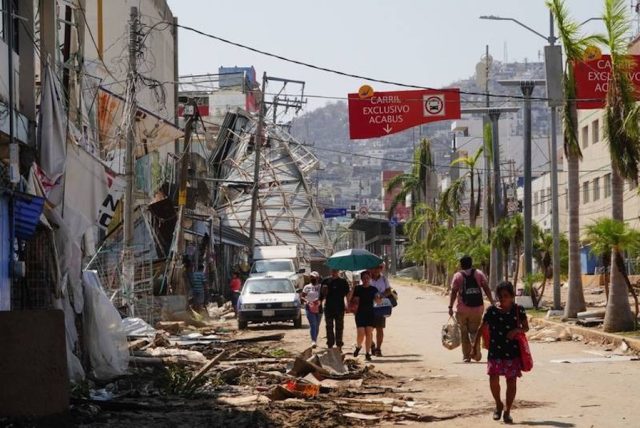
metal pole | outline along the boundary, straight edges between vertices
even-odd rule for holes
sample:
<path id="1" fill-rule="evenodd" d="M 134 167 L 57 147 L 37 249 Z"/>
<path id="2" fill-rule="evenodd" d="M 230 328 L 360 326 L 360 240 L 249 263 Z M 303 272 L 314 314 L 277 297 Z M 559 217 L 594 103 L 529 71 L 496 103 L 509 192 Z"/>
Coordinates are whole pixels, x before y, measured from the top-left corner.
<path id="1" fill-rule="evenodd" d="M 561 294 L 560 277 L 561 273 L 560 258 L 560 238 L 559 215 L 558 161 L 557 158 L 557 112 L 556 107 L 551 107 L 551 175 L 552 203 L 552 223 L 553 245 L 553 305 L 555 310 L 561 310 Z"/>
<path id="2" fill-rule="evenodd" d="M 484 178 L 483 204 L 483 231 L 486 238 L 488 241 L 490 234 L 490 218 L 489 220 L 491 177 L 491 154 L 485 143 L 484 152 Z M 486 45 L 486 66 L 485 68 L 486 72 L 485 95 L 486 93 L 485 104 L 486 109 L 490 107 L 489 84 L 489 46 Z M 483 120 L 483 127 L 482 131 L 483 135 L 483 142 L 484 140 L 484 134 L 486 125 L 489 124 L 488 115 L 484 115 Z"/>
<path id="3" fill-rule="evenodd" d="M 553 310 L 561 310 L 561 292 L 560 277 L 561 273 L 560 258 L 560 238 L 559 215 L 559 192 L 558 179 L 557 138 L 557 109 L 555 105 L 550 105 L 551 119 L 551 181 L 552 203 L 552 224 L 553 246 L 552 264 L 553 266 Z M 549 45 L 554 47 L 556 40 L 555 33 L 554 18 L 553 13 L 550 12 L 550 28 Z"/>
<path id="4" fill-rule="evenodd" d="M 395 276 L 397 272 L 397 253 L 396 238 L 397 226 L 394 219 L 392 220 L 390 226 L 391 234 L 390 232 L 391 238 L 391 275 Z"/>
<path id="5" fill-rule="evenodd" d="M 500 165 L 499 129 L 499 125 L 500 111 L 493 110 L 488 114 L 492 123 L 493 166 L 493 186 L 494 202 L 493 206 L 494 220 L 495 225 L 499 224 L 502 214 L 502 199 L 501 188 Z M 497 283 L 502 279 L 502 255 L 498 248 L 494 248 L 493 254 L 495 257 L 495 277 L 491 279 Z"/>
<path id="6" fill-rule="evenodd" d="M 263 73 L 262 88 L 262 96 L 257 127 L 254 139 L 254 149 L 255 153 L 254 170 L 254 179 L 250 219 L 250 234 L 249 238 L 250 242 L 249 254 L 250 260 L 253 260 L 253 255 L 256 242 L 256 228 L 259 192 L 260 186 L 260 159 L 261 147 L 263 143 L 263 136 L 265 109 L 265 103 L 267 76 L 266 72 Z"/>
<path id="7" fill-rule="evenodd" d="M 531 98 L 535 84 L 533 81 L 522 81 L 520 85 L 524 99 L 524 195 L 524 274 L 532 274 L 533 241 L 532 232 L 532 148 Z"/>

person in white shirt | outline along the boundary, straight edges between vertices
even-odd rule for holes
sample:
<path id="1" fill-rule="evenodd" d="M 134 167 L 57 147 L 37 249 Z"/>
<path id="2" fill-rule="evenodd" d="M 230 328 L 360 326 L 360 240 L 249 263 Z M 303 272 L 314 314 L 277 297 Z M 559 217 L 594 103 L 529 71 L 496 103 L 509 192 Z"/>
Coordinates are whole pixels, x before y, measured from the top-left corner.
<path id="1" fill-rule="evenodd" d="M 317 341 L 322 315 L 322 308 L 320 276 L 319 273 L 314 271 L 310 275 L 310 283 L 304 286 L 301 295 L 301 300 L 305 307 L 306 314 L 310 327 L 311 345 L 314 349 L 317 345 Z"/>
<path id="2" fill-rule="evenodd" d="M 382 264 L 370 270 L 371 274 L 371 285 L 377 289 L 380 295 L 387 296 L 391 293 L 391 288 L 387 278 L 382 273 L 384 269 L 384 264 Z M 384 330 L 386 326 L 386 317 L 375 317 L 374 324 L 376 332 L 376 339 L 372 351 L 374 356 L 382 357 L 381 347 L 384 339 Z"/>

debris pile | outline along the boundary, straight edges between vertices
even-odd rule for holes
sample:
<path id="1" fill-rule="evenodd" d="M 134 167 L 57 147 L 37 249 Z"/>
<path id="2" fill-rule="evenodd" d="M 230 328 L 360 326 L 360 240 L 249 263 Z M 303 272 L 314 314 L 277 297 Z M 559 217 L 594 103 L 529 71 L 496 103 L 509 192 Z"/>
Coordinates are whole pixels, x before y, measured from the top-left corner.
<path id="1" fill-rule="evenodd" d="M 310 348 L 299 354 L 292 354 L 281 346 L 284 333 L 263 333 L 239 334 L 222 323 L 205 322 L 206 326 L 196 327 L 184 321 L 158 322 L 154 328 L 140 320 L 128 319 L 127 326 L 130 361 L 130 374 L 107 382 L 88 381 L 75 389 L 72 415 L 77 423 L 105 424 L 110 426 L 153 425 L 154 418 L 180 418 L 180 424 L 197 425 L 207 421 L 209 426 L 225 423 L 241 426 L 331 426 L 360 425 L 407 420 L 418 421 L 435 420 L 430 416 L 421 415 L 419 409 L 429 403 L 418 404 L 411 395 L 422 391 L 405 387 L 410 380 L 398 379 L 380 372 L 370 365 L 364 365 L 334 349 L 315 352 Z"/>

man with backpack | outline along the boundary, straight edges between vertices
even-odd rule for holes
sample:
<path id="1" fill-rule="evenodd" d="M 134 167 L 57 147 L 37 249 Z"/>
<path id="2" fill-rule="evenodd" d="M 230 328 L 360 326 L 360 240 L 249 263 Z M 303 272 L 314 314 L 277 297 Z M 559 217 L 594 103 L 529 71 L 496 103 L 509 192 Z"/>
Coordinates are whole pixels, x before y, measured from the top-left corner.
<path id="1" fill-rule="evenodd" d="M 474 347 L 475 336 L 481 324 L 484 311 L 483 290 L 491 304 L 495 304 L 486 276 L 482 271 L 473 268 L 473 262 L 471 256 L 465 255 L 460 260 L 460 271 L 455 274 L 452 280 L 450 303 L 448 308 L 450 317 L 454 315 L 454 304 L 457 300 L 455 316 L 460 328 L 463 359 L 465 363 L 470 362 L 472 358 L 478 362 L 482 358 L 479 344 Z"/>

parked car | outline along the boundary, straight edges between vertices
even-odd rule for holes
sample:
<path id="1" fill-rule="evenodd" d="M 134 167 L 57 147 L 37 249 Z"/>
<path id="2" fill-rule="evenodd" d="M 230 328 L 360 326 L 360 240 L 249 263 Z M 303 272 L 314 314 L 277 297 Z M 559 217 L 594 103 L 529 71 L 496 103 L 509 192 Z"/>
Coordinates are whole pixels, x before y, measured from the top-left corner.
<path id="1" fill-rule="evenodd" d="M 295 286 L 288 273 L 281 273 L 275 272 L 251 277 L 247 279 L 242 289 L 238 304 L 238 329 L 247 329 L 248 323 L 281 322 L 292 321 L 296 328 L 302 327 L 301 302 Z"/>

